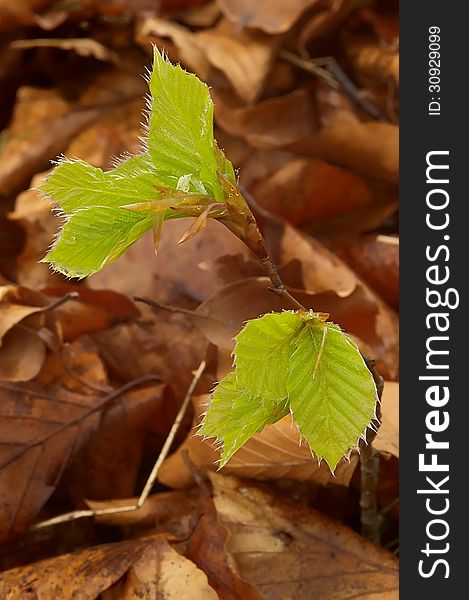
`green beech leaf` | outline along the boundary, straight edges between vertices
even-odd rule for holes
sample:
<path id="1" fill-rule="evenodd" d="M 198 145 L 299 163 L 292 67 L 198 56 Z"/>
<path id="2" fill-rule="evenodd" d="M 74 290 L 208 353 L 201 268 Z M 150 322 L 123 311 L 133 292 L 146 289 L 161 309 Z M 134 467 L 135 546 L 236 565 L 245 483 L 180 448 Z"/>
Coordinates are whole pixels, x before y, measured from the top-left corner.
<path id="1" fill-rule="evenodd" d="M 290 411 L 302 436 L 319 459 L 324 459 L 333 471 L 341 458 L 346 455 L 364 433 L 375 415 L 377 396 L 375 383 L 355 343 L 334 324 L 325 322 L 314 313 L 286 311 L 282 313 L 271 313 L 248 322 L 236 339 L 234 354 L 235 371 L 220 382 L 214 393 L 200 431 L 202 435 L 217 437 L 223 445 L 221 467 L 255 433 L 267 424 L 275 422 Z"/>
<path id="2" fill-rule="evenodd" d="M 287 383 L 291 411 L 302 436 L 307 440 L 311 448 L 318 457 L 324 458 L 332 470 L 365 431 L 374 416 L 377 396 L 375 383 L 356 345 L 338 326 L 313 319 L 307 319 L 304 323 L 302 330 L 293 343 L 294 351 L 291 356 Z"/>
<path id="3" fill-rule="evenodd" d="M 276 422 L 288 413 L 288 403 L 286 398 L 280 398 L 276 400 L 268 400 L 254 395 L 240 385 L 236 377 L 235 373 L 231 373 L 221 381 L 214 392 L 209 408 L 198 434 L 203 436 L 220 438 L 223 443 L 223 452 L 219 464 L 220 468 L 224 466 L 237 450 L 250 438 L 267 424 Z"/>
<path id="4" fill-rule="evenodd" d="M 148 214 L 125 211 L 118 208 L 101 207 L 97 206 L 89 209 L 79 210 L 72 214 L 65 224 L 56 243 L 52 247 L 47 256 L 47 261 L 53 263 L 55 269 L 70 277 L 80 278 L 98 271 L 108 263 L 116 259 L 133 243 L 152 227 L 152 219 Z M 86 244 L 76 244 L 77 239 L 87 240 Z"/>
<path id="5" fill-rule="evenodd" d="M 303 323 L 294 312 L 283 312 L 280 317 L 275 313 L 269 313 L 257 319 L 248 321 L 244 328 L 236 338 L 236 348 L 234 354 L 238 382 L 253 393 L 264 398 L 287 397 L 287 376 L 290 358 L 293 351 L 292 343 Z"/>
<path id="6" fill-rule="evenodd" d="M 235 177 L 232 165 L 217 146 L 213 136 L 213 104 L 207 86 L 195 76 L 170 63 L 155 48 L 153 69 L 149 81 L 151 96 L 150 111 L 144 152 L 119 163 L 114 169 L 105 172 L 81 160 L 61 160 L 40 190 L 52 198 L 65 220 L 65 224 L 52 248 L 43 260 L 59 271 L 70 277 L 85 277 L 98 271 L 121 254 L 152 226 L 152 213 L 156 213 L 154 221 L 160 227 L 164 220 L 186 216 L 193 213 L 182 210 L 183 204 L 193 202 L 202 205 L 224 200 L 224 193 L 219 180 L 219 173 L 234 183 Z M 167 190 L 177 190 L 173 195 Z"/>

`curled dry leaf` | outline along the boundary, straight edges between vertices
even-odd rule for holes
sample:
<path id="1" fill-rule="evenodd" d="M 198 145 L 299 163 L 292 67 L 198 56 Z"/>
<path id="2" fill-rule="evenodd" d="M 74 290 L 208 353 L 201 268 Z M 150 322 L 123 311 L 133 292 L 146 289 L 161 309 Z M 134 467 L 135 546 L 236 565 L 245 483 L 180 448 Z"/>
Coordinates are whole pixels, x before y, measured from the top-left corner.
<path id="1" fill-rule="evenodd" d="M 375 229 L 396 212 L 398 203 L 398 193 L 397 186 L 358 175 L 322 160 L 300 158 L 289 152 L 256 150 L 247 164 L 243 164 L 240 179 L 259 204 L 267 210 L 302 228 L 325 238 L 342 243 L 344 239 L 353 239 L 360 233 Z"/>
<path id="2" fill-rule="evenodd" d="M 217 594 L 208 584 L 206 575 L 189 560 L 177 553 L 161 535 L 141 540 L 133 540 L 99 546 L 49 559 L 7 571 L 0 575 L 0 595 L 11 600 L 23 598 L 25 593 L 34 594 L 33 598 L 74 598 L 78 600 L 96 600 L 109 590 L 114 600 L 129 600 L 133 598 L 152 600 L 159 596 L 169 600 L 178 600 L 182 598 L 189 600 L 217 600 Z"/>
<path id="3" fill-rule="evenodd" d="M 264 488 L 245 481 L 212 473 L 210 477 L 214 492 L 214 503 L 220 520 L 230 533 L 225 550 L 234 561 L 240 575 L 257 586 L 265 600 L 284 600 L 296 598 L 334 600 L 345 600 L 352 597 L 361 600 L 398 600 L 398 572 L 397 561 L 391 553 L 375 546 L 346 527 L 335 522 L 317 512 L 288 499 L 280 497 Z"/>
<path id="4" fill-rule="evenodd" d="M 350 461 L 344 461 L 339 464 L 333 476 L 324 461 L 320 464 L 312 455 L 306 443 L 300 443 L 300 434 L 289 415 L 275 424 L 266 427 L 247 442 L 233 457 L 223 469 L 223 473 L 263 480 L 286 478 L 301 481 L 308 480 L 324 485 L 330 482 L 340 485 L 348 485 L 357 464 L 357 456 L 352 456 Z M 194 435 L 195 430 L 191 430 L 182 446 L 162 464 L 159 474 L 159 480 L 164 484 L 174 488 L 189 487 L 194 479 L 183 458 L 183 452 L 187 451 L 190 459 L 200 473 L 205 475 L 209 472 L 217 469 L 220 452 L 212 439 L 206 440 Z M 197 427 L 209 401 L 209 396 L 194 397 L 194 426 Z"/>
<path id="5" fill-rule="evenodd" d="M 168 533 L 181 540 L 189 538 L 194 525 L 194 518 L 199 508 L 200 500 L 200 488 L 194 487 L 189 490 L 161 492 L 149 496 L 143 505 L 136 510 L 99 515 L 95 517 L 97 523 L 113 526 L 134 526 L 139 528 L 149 526 L 158 531 Z M 130 498 L 99 501 L 86 500 L 88 507 L 94 510 L 113 508 L 117 509 L 123 506 L 135 506 L 139 497 L 128 497 Z"/>
<path id="6" fill-rule="evenodd" d="M 250 0 L 218 0 L 218 4 L 227 18 L 243 28 L 255 28 L 260 29 L 269 34 L 275 34 L 284 33 L 290 30 L 295 23 L 304 12 L 315 5 L 319 4 L 319 0 L 290 0 L 288 3 L 281 0 L 259 0 L 253 4 Z"/>
<path id="7" fill-rule="evenodd" d="M 59 336 L 56 323 L 55 314 L 48 312 L 49 301 L 44 295 L 26 288 L 10 285 L 0 286 L 0 381 L 27 381 L 36 376 L 42 367 L 46 354 L 46 344 L 41 334 L 42 330 L 48 329 L 51 336 L 58 340 Z"/>
<path id="8" fill-rule="evenodd" d="M 162 313 L 154 314 L 147 306 L 141 309 L 143 318 L 139 323 L 127 323 L 93 334 L 93 338 L 99 349 L 102 359 L 113 378 L 119 381 L 124 382 L 155 373 L 159 375 L 164 382 L 170 385 L 178 398 L 183 398 L 192 377 L 192 372 L 200 362 L 200 358 L 205 354 L 207 343 L 204 337 L 185 315 Z M 168 419 L 175 416 L 171 410 L 168 416 L 166 412 L 160 422 L 166 426 Z"/>

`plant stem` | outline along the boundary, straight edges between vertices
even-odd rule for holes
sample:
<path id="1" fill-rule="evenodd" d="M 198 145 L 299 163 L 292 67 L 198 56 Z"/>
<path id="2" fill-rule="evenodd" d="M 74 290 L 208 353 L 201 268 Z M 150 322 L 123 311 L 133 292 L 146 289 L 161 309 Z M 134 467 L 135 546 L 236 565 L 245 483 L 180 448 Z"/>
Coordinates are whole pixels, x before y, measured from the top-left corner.
<path id="1" fill-rule="evenodd" d="M 378 512 L 377 489 L 379 474 L 379 454 L 373 446 L 372 443 L 379 425 L 381 414 L 380 405 L 384 384 L 383 378 L 379 374 L 374 360 L 364 356 L 365 362 L 375 381 L 379 401 L 377 402 L 376 413 L 376 419 L 372 422 L 374 429 L 368 428 L 366 435 L 366 442 L 361 439 L 360 448 L 361 492 L 360 502 L 361 514 L 361 531 L 362 535 L 374 543 L 380 545 L 382 516 Z"/>
<path id="2" fill-rule="evenodd" d="M 262 264 L 266 271 L 272 283 L 272 287 L 270 288 L 275 294 L 284 298 L 288 301 L 291 306 L 297 310 L 306 310 L 306 308 L 297 300 L 291 295 L 285 287 L 281 279 L 277 269 L 273 263 L 268 255 L 266 258 L 261 259 Z"/>

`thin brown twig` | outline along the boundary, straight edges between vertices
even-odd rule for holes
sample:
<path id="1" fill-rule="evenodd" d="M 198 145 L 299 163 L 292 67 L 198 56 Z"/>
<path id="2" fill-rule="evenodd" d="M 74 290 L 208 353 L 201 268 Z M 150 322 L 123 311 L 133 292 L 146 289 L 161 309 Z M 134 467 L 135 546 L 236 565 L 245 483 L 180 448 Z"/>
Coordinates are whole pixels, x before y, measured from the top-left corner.
<path id="1" fill-rule="evenodd" d="M 380 405 L 384 384 L 383 378 L 379 374 L 376 368 L 376 364 L 374 360 L 364 356 L 364 359 L 375 381 L 378 397 L 378 401 L 376 409 L 376 418 L 373 422 L 373 428 L 367 428 L 366 441 L 361 440 L 360 449 L 361 493 L 360 499 L 361 517 L 361 531 L 363 536 L 378 545 L 380 545 L 382 516 L 379 512 L 377 498 L 377 490 L 379 475 L 379 452 L 373 447 L 372 443 L 379 425 L 381 414 L 380 409 Z"/>
<path id="2" fill-rule="evenodd" d="M 203 360 L 195 372 L 193 378 L 161 451 L 148 478 L 143 490 L 135 504 L 117 507 L 110 507 L 99 509 L 92 509 L 73 511 L 35 524 L 31 529 L 37 529 L 59 524 L 86 517 L 93 517 L 120 513 L 134 511 L 141 507 L 146 501 L 155 482 L 161 465 L 166 458 L 181 424 L 194 390 L 202 375 L 206 366 L 206 361 Z"/>
<path id="3" fill-rule="evenodd" d="M 325 57 L 310 59 L 306 59 L 286 50 L 280 50 L 279 57 L 304 70 L 320 78 L 333 88 L 341 91 L 355 104 L 374 118 L 380 121 L 387 121 L 389 120 L 375 104 L 363 96 L 357 86 L 353 83 L 333 57 Z"/>

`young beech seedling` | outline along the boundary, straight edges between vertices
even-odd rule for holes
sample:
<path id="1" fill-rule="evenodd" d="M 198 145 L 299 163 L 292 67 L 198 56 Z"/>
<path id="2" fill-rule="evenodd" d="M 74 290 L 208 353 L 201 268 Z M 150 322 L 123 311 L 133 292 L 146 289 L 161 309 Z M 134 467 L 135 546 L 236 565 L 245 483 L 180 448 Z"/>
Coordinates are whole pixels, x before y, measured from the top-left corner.
<path id="1" fill-rule="evenodd" d="M 203 230 L 209 217 L 220 221 L 259 257 L 272 280 L 274 291 L 285 296 L 296 310 L 267 314 L 248 322 L 236 338 L 233 372 L 217 384 L 198 434 L 217 438 L 222 444 L 221 467 L 255 432 L 291 413 L 301 435 L 319 459 L 324 459 L 331 469 L 356 445 L 376 415 L 377 392 L 373 378 L 355 344 L 338 326 L 326 321 L 327 315 L 305 310 L 285 289 L 268 255 L 265 244 L 254 217 L 238 186 L 232 164 L 217 145 L 213 135 L 213 106 L 208 87 L 195 76 L 172 64 L 155 47 L 153 69 L 148 80 L 151 94 L 143 152 L 119 162 L 115 168 L 106 172 L 80 160 L 61 159 L 40 189 L 53 199 L 64 219 L 64 225 L 44 260 L 66 276 L 82 278 L 97 272 L 119 256 L 146 232 L 152 229 L 157 250 L 162 228 L 167 219 L 195 217 L 180 242 L 186 241 Z"/>

